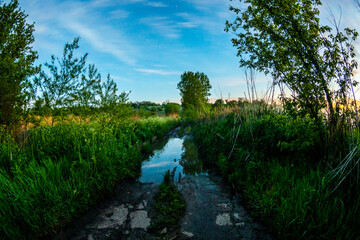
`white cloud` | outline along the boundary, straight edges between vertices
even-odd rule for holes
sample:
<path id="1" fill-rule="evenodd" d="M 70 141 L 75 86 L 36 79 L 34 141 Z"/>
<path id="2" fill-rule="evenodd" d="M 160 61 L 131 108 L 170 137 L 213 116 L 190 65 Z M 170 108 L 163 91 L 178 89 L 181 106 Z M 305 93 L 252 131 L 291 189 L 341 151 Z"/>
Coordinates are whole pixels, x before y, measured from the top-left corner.
<path id="1" fill-rule="evenodd" d="M 32 20 L 35 21 L 36 35 L 37 40 L 44 43 L 49 42 L 47 45 L 54 44 L 54 39 L 58 45 L 58 41 L 68 41 L 76 36 L 80 36 L 82 40 L 88 42 L 96 51 L 108 54 L 114 57 L 121 62 L 131 65 L 135 65 L 137 48 L 126 36 L 126 34 L 119 29 L 114 27 L 112 24 L 101 18 L 102 9 L 110 5 L 115 4 L 111 0 L 94 0 L 90 2 L 70 1 L 66 1 L 59 3 L 53 0 L 42 2 L 33 2 L 28 5 L 30 9 Z M 127 18 L 131 14 L 121 9 L 115 10 L 109 13 L 110 19 L 119 18 Z M 61 49 L 64 43 L 61 43 Z"/>
<path id="2" fill-rule="evenodd" d="M 148 74 L 163 75 L 178 75 L 182 74 L 180 72 L 172 71 L 168 71 L 152 69 L 147 69 L 139 68 L 134 70 L 136 70 L 136 71 Z"/>
<path id="3" fill-rule="evenodd" d="M 113 36 L 107 36 L 106 32 L 107 33 L 112 32 L 105 29 L 89 27 L 83 24 L 73 22 L 67 26 L 72 30 L 82 37 L 82 38 L 90 43 L 97 51 L 110 54 L 119 60 L 126 63 L 130 65 L 134 65 L 136 61 L 128 52 L 128 50 L 125 50 L 126 48 L 120 46 L 124 46 L 124 44 L 121 44 L 121 39 L 118 39 Z"/>
<path id="4" fill-rule="evenodd" d="M 146 5 L 154 7 L 167 7 L 167 5 L 163 4 L 165 3 L 159 2 L 146 2 Z"/>
<path id="5" fill-rule="evenodd" d="M 120 9 L 116 9 L 118 10 L 114 10 L 110 12 L 110 18 L 113 19 L 123 19 L 128 18 L 131 13 L 127 11 Z"/>

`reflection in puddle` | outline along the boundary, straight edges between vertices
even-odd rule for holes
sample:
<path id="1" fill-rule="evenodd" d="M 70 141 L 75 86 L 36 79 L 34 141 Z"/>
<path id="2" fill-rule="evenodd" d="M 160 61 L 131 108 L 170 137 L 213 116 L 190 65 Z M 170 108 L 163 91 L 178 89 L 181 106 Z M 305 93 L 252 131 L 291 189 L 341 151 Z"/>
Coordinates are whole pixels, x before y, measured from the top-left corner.
<path id="1" fill-rule="evenodd" d="M 190 175 L 194 175 L 199 174 L 203 172 L 202 163 L 198 157 L 198 154 L 196 146 L 192 138 L 185 138 L 183 142 L 183 146 L 182 148 L 183 152 L 179 163 L 183 168 L 183 174 Z"/>
<path id="2" fill-rule="evenodd" d="M 188 137 L 182 138 L 176 137 L 178 138 L 170 138 L 165 146 L 160 150 L 156 150 L 153 155 L 153 156 L 143 163 L 142 170 L 142 175 L 140 178 L 140 182 L 151 182 L 159 184 L 163 181 L 163 176 L 167 170 L 174 171 L 174 179 L 178 179 L 182 177 L 181 176 L 190 174 L 194 175 L 198 174 L 202 172 L 202 164 L 197 155 L 197 150 L 195 145 L 192 139 Z"/>

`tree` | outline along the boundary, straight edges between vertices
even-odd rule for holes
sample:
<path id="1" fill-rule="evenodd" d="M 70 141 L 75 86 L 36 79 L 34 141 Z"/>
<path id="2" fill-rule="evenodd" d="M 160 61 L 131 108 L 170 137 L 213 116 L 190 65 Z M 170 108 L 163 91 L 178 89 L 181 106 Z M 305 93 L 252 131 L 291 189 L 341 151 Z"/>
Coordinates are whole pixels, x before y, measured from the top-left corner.
<path id="1" fill-rule="evenodd" d="M 82 89 L 80 84 L 88 79 L 85 77 L 87 53 L 80 58 L 74 57 L 74 50 L 79 49 L 79 36 L 70 43 L 66 43 L 64 49 L 62 58 L 51 56 L 51 62 L 44 64 L 50 74 L 42 70 L 39 75 L 37 81 L 41 89 L 46 108 L 53 113 L 65 107 L 69 107 L 79 98 L 78 91 Z M 92 91 L 89 89 L 85 91 Z"/>
<path id="2" fill-rule="evenodd" d="M 123 92 L 119 95 L 117 95 L 117 93 L 118 89 L 116 84 L 109 74 L 108 73 L 106 82 L 103 82 L 102 87 L 102 89 L 100 95 L 100 105 L 104 110 L 108 110 L 116 108 L 119 105 L 125 104 L 128 100 L 128 97 L 130 93 Z"/>
<path id="3" fill-rule="evenodd" d="M 181 80 L 176 87 L 180 90 L 180 94 L 182 98 L 182 107 L 184 112 L 189 111 L 199 113 L 204 110 L 206 105 L 208 101 L 208 97 L 210 96 L 210 91 L 211 87 L 210 82 L 207 76 L 203 73 L 198 72 L 194 73 L 189 71 L 190 72 L 184 72 L 181 76 Z"/>
<path id="4" fill-rule="evenodd" d="M 260 0 L 239 0 L 247 5 L 242 8 L 230 7 L 230 10 L 238 15 L 233 23 L 226 22 L 226 31 L 233 31 L 237 37 L 232 39 L 233 45 L 237 48 L 241 66 L 249 67 L 272 75 L 279 86 L 288 87 L 292 92 L 292 98 L 283 98 L 287 108 L 303 115 L 310 114 L 310 116 L 320 121 L 321 119 L 320 111 L 326 107 L 329 114 L 330 132 L 334 132 L 343 108 L 337 107 L 341 104 L 346 105 L 353 88 L 358 83 L 352 79 L 353 71 L 357 66 L 352 41 L 356 39 L 358 35 L 357 31 L 346 28 L 344 33 L 339 31 L 338 25 L 335 24 L 335 31 L 328 26 L 321 26 L 319 22 L 319 11 L 317 6 L 321 4 L 321 0 L 290 0 L 284 1 L 272 0 L 268 1 Z"/>
<path id="5" fill-rule="evenodd" d="M 225 104 L 224 105 L 224 100 L 222 99 L 217 99 L 214 103 L 213 105 L 212 103 L 212 110 L 221 110 L 223 109 Z"/>
<path id="6" fill-rule="evenodd" d="M 17 0 L 13 0 L 7 4 L 0 2 L 0 81 L 1 85 L 0 90 L 0 125 L 4 125 L 8 126 L 12 124 L 16 125 L 21 120 L 21 116 L 24 110 L 33 94 L 31 82 L 29 78 L 38 71 L 38 67 L 34 66 L 34 62 L 38 57 L 37 52 L 32 50 L 32 44 L 34 41 L 33 31 L 34 33 L 34 24 L 27 24 L 26 19 L 27 15 L 21 9 Z"/>
<path id="7" fill-rule="evenodd" d="M 175 103 L 170 103 L 170 102 L 165 105 L 165 115 L 168 116 L 172 115 L 176 115 L 178 116 L 180 112 L 180 108 L 179 104 Z"/>
<path id="8" fill-rule="evenodd" d="M 87 69 L 85 70 L 86 74 L 87 75 L 83 74 L 81 78 L 81 81 L 77 89 L 76 94 L 74 97 L 78 103 L 78 107 L 83 108 L 83 113 L 87 113 L 85 112 L 90 109 L 89 108 L 97 106 L 99 101 L 96 97 L 100 95 L 102 91 L 101 86 L 101 75 L 96 68 L 94 64 L 89 64 Z"/>

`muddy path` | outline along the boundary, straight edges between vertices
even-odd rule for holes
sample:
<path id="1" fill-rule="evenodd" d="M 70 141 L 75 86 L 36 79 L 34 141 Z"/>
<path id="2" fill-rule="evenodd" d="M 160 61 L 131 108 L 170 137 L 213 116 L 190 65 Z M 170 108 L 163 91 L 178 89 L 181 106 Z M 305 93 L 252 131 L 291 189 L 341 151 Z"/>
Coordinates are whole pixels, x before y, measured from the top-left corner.
<path id="1" fill-rule="evenodd" d="M 80 240 L 107 239 L 247 239 L 251 240 L 260 239 L 272 239 L 263 227 L 254 221 L 244 208 L 239 204 L 239 200 L 219 177 L 203 169 L 201 161 L 197 157 L 196 148 L 190 136 L 179 137 L 176 130 L 169 134 L 167 138 L 147 161 L 144 161 L 142 168 L 142 175 L 137 182 L 119 184 L 115 188 L 112 195 L 107 199 L 89 211 L 82 217 L 61 232 L 55 239 L 59 240 L 68 239 Z M 186 202 L 186 211 L 179 226 L 174 229 L 163 229 L 160 236 L 150 231 L 150 225 L 155 213 L 152 209 L 154 202 L 153 198 L 162 180 L 163 174 L 168 170 L 173 171 L 176 186 L 183 195 Z"/>

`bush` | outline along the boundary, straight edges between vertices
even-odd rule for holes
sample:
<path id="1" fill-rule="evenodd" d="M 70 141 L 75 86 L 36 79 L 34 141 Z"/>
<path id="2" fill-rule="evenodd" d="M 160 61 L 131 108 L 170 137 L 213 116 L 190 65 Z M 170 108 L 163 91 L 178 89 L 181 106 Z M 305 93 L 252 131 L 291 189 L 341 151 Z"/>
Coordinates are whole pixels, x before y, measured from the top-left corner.
<path id="1" fill-rule="evenodd" d="M 165 106 L 165 115 L 168 116 L 173 115 L 178 116 L 180 112 L 180 105 L 175 103 L 167 103 Z"/>

